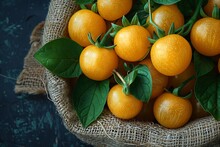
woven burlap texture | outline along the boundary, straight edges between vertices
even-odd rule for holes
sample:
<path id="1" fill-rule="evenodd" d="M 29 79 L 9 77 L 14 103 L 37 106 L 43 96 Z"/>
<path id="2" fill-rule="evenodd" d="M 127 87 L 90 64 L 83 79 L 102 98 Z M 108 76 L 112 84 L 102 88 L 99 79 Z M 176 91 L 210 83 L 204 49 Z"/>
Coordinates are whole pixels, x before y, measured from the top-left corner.
<path id="1" fill-rule="evenodd" d="M 28 53 L 24 59 L 24 62 L 23 69 L 19 75 L 16 82 L 15 89 L 14 89 L 16 93 L 20 93 L 37 94 L 41 94 L 45 93 L 45 83 L 46 79 L 45 74 L 45 70 L 36 60 L 35 61 L 33 56 L 36 51 L 41 47 L 41 41 L 43 32 L 44 22 L 42 22 L 38 24 L 37 25 L 33 30 L 30 36 L 30 42 L 29 42 L 31 45 L 30 49 Z"/>
<path id="2" fill-rule="evenodd" d="M 217 145 L 220 137 L 220 122 L 215 121 L 212 117 L 207 117 L 199 119 L 195 121 L 190 122 L 185 126 L 179 129 L 167 129 L 157 124 L 152 123 L 148 122 L 141 122 L 133 120 L 131 121 L 125 121 L 115 118 L 106 108 L 98 119 L 87 128 L 83 128 L 77 116 L 71 103 L 71 83 L 69 80 L 60 78 L 54 75 L 46 69 L 46 73 L 47 89 L 50 97 L 52 101 L 55 105 L 62 119 L 65 126 L 70 132 L 74 134 L 80 139 L 92 145 L 97 146 L 166 146 L 170 147 L 183 146 L 200 146 L 207 145 L 212 146 Z M 43 45 L 53 40 L 58 38 L 67 36 L 67 27 L 68 21 L 71 15 L 78 10 L 78 7 L 75 5 L 73 0 L 51 0 L 48 12 L 45 23 L 42 41 L 42 45 Z M 44 90 L 44 86 L 41 81 L 38 81 L 42 87 L 42 90 Z M 36 69 L 31 68 L 33 75 L 35 70 Z M 40 76 L 44 75 L 43 71 Z M 38 67 L 39 65 L 35 66 Z"/>

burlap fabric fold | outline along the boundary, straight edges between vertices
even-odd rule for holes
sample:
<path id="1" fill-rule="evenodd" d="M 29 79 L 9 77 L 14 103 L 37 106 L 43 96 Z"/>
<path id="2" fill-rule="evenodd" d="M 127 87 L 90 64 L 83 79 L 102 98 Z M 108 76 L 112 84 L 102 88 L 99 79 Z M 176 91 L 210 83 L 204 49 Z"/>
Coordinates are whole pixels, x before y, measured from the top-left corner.
<path id="1" fill-rule="evenodd" d="M 23 69 L 17 79 L 15 87 L 15 92 L 18 93 L 38 94 L 41 94 L 45 93 L 45 80 L 46 82 L 45 74 L 45 70 L 36 60 L 35 61 L 33 56 L 36 51 L 38 50 L 41 45 L 42 35 L 43 34 L 44 22 L 40 22 L 33 30 L 30 36 L 30 42 L 29 42 L 31 45 L 30 49 L 28 53 L 24 59 L 24 62 Z"/>
<path id="2" fill-rule="evenodd" d="M 115 118 L 106 108 L 98 119 L 87 128 L 83 128 L 77 116 L 71 103 L 71 85 L 69 80 L 60 78 L 52 74 L 46 70 L 46 75 L 47 87 L 49 95 L 51 99 L 55 105 L 62 119 L 65 126 L 70 132 L 74 134 L 80 139 L 92 145 L 97 146 L 165 146 L 169 147 L 186 146 L 218 146 L 220 139 L 220 122 L 215 121 L 212 117 L 207 117 L 203 118 L 190 122 L 185 126 L 181 128 L 177 129 L 167 129 L 157 124 L 152 123 L 148 122 L 141 122 L 133 120 L 131 121 L 125 121 Z M 54 39 L 62 37 L 67 36 L 67 24 L 69 19 L 72 14 L 78 10 L 78 7 L 75 5 L 73 0 L 51 0 L 49 8 L 44 27 L 42 45 Z"/>

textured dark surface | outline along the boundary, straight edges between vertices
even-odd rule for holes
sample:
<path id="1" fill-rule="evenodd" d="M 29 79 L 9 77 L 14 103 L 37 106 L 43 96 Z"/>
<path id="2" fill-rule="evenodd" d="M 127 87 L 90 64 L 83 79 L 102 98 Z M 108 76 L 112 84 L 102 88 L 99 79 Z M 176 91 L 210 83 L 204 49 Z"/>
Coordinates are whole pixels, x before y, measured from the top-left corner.
<path id="1" fill-rule="evenodd" d="M 57 112 L 53 103 L 47 99 L 46 95 L 38 95 L 16 94 L 14 92 L 14 88 L 16 80 L 23 67 L 23 60 L 29 49 L 30 49 L 29 38 L 33 28 L 40 22 L 45 20 L 49 4 L 49 0 L 1 0 L 0 3 L 0 146 L 10 146 L 14 147 L 19 146 L 50 146 L 54 147 L 89 146 L 79 141 L 76 137 L 66 130 Z"/>

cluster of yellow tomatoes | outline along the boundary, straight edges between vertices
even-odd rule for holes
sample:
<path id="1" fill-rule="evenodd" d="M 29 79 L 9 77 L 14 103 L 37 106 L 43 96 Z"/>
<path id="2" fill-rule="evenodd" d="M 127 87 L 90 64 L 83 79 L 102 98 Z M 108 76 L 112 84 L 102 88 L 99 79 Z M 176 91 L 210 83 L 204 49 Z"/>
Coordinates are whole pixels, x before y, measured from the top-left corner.
<path id="1" fill-rule="evenodd" d="M 173 22 L 176 30 L 185 24 L 184 16 L 179 9 L 176 4 L 168 5 L 162 5 L 152 12 L 152 21 L 160 28 L 165 31 L 165 36 L 158 39 L 152 44 L 148 38 L 152 38 L 154 33 L 157 33 L 155 26 L 151 23 L 146 27 L 136 24 L 131 24 L 127 26 L 122 26 L 121 18 L 129 13 L 135 1 L 129 0 L 97 0 L 97 13 L 87 9 L 82 9 L 73 14 L 69 21 L 68 30 L 70 38 L 79 44 L 84 47 L 79 60 L 80 67 L 84 75 L 93 80 L 101 81 L 111 78 L 113 72 L 120 71 L 122 75 L 127 73 L 123 69 L 123 62 L 129 63 L 146 65 L 151 73 L 152 81 L 152 95 L 149 102 L 145 103 L 139 100 L 132 95 L 123 93 L 123 88 L 120 84 L 116 84 L 110 89 L 107 100 L 107 106 L 114 116 L 123 119 L 129 119 L 136 118 L 142 120 L 156 121 L 160 124 L 168 128 L 177 128 L 182 126 L 188 122 L 192 116 L 196 117 L 200 117 L 208 115 L 201 107 L 198 103 L 195 98 L 184 99 L 179 96 L 165 90 L 171 87 L 177 87 L 183 82 L 195 74 L 194 67 L 192 60 L 192 46 L 201 54 L 207 56 L 217 56 L 219 72 L 220 70 L 220 62 L 219 58 L 220 50 L 220 20 L 211 17 L 203 18 L 196 21 L 193 26 L 190 33 L 190 42 L 184 37 L 178 34 L 168 34 L 171 25 Z M 110 45 L 101 40 L 109 36 L 104 36 L 104 34 L 109 31 L 109 24 L 116 23 L 121 27 L 111 40 Z M 210 17 L 215 2 L 220 8 L 220 1 L 216 0 L 209 0 L 207 4 L 204 8 L 205 13 Z M 194 84 L 194 80 L 192 80 L 180 91 L 183 95 L 192 91 Z M 146 22 L 150 21 L 148 16 Z"/>

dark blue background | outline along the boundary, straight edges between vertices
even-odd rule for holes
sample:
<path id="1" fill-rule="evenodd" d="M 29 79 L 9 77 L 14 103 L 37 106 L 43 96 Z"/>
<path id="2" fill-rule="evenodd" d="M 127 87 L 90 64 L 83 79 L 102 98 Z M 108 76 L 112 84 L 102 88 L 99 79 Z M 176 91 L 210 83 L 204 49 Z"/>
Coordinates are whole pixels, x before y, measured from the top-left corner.
<path id="1" fill-rule="evenodd" d="M 30 48 L 29 38 L 33 28 L 40 22 L 45 20 L 49 4 L 49 0 L 1 0 L 0 3 L 0 146 L 50 146 L 57 147 L 89 146 L 76 138 L 76 137 L 66 130 L 57 112 L 53 103 L 46 98 L 46 95 L 38 95 L 16 94 L 15 95 L 14 90 L 16 79 L 21 71 L 23 66 L 23 60 Z"/>

